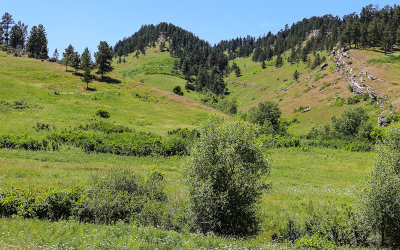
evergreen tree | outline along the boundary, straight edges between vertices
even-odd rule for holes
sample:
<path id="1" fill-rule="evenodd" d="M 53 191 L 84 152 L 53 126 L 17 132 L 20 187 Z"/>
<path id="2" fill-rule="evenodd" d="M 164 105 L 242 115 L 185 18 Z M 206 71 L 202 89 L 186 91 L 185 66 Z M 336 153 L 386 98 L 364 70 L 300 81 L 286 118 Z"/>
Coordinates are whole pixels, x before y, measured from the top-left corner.
<path id="1" fill-rule="evenodd" d="M 18 48 L 16 47 L 23 48 L 24 48 L 26 39 L 27 31 L 28 26 L 27 26 L 19 21 L 17 25 L 14 25 L 11 29 L 10 35 L 10 39 L 9 44 L 14 48 Z"/>
<path id="2" fill-rule="evenodd" d="M 240 77 L 241 75 L 241 70 L 239 66 L 238 65 L 235 69 L 235 73 L 236 77 Z"/>
<path id="3" fill-rule="evenodd" d="M 279 67 L 283 66 L 283 60 L 280 54 L 277 56 L 277 57 L 275 65 L 275 67 L 279 68 Z"/>
<path id="4" fill-rule="evenodd" d="M 266 65 L 265 60 L 264 62 L 263 60 L 261 65 L 264 70 L 266 67 Z"/>
<path id="5" fill-rule="evenodd" d="M 11 27 L 10 27 L 13 23 L 14 25 L 14 19 L 13 21 L 12 15 L 6 12 L 2 17 L 0 25 L 1 30 L 2 29 L 4 37 L 4 40 L 7 45 L 9 44 L 9 35 L 10 35 L 9 31 Z"/>
<path id="6" fill-rule="evenodd" d="M 300 75 L 298 71 L 296 69 L 293 75 L 293 78 L 296 82 L 299 78 L 299 74 Z"/>
<path id="7" fill-rule="evenodd" d="M 113 57 L 113 54 L 112 49 L 108 44 L 107 42 L 103 41 L 102 40 L 98 46 L 98 51 L 95 55 L 96 63 L 98 71 L 97 73 L 101 75 L 102 79 L 103 78 L 105 73 L 112 72 L 113 68 L 111 65 Z"/>
<path id="8" fill-rule="evenodd" d="M 28 53 L 28 56 L 40 59 L 47 59 L 48 57 L 48 50 L 47 45 L 48 43 L 46 35 L 45 29 L 41 23 L 37 27 L 35 26 L 32 27 L 26 48 Z"/>
<path id="9" fill-rule="evenodd" d="M 59 55 L 57 48 L 56 48 L 53 54 L 53 59 L 56 63 L 58 61 Z"/>
<path id="10" fill-rule="evenodd" d="M 91 74 L 92 65 L 92 61 L 90 52 L 87 46 L 81 56 L 81 68 L 83 71 L 83 76 L 82 81 L 86 83 L 87 87 L 88 90 L 88 84 L 93 81 L 92 80 L 93 78 Z"/>
<path id="11" fill-rule="evenodd" d="M 74 52 L 72 55 L 71 60 L 71 65 L 74 69 L 75 70 L 75 74 L 76 74 L 78 69 L 79 69 L 80 65 L 81 62 L 79 53 L 78 52 Z"/>
<path id="12" fill-rule="evenodd" d="M 66 67 L 66 71 L 67 71 L 67 67 L 72 65 L 73 54 L 75 53 L 74 48 L 71 44 L 65 49 L 65 52 L 63 54 L 63 60 Z"/>

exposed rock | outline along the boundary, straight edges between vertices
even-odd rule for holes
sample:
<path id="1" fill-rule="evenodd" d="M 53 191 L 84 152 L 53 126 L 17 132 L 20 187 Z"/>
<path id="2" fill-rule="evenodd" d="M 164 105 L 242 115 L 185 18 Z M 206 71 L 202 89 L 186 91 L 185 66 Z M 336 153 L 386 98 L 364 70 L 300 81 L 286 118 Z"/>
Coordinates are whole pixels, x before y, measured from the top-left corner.
<path id="1" fill-rule="evenodd" d="M 311 110 L 311 108 L 310 107 L 305 109 L 301 112 L 303 113 L 307 112 Z"/>

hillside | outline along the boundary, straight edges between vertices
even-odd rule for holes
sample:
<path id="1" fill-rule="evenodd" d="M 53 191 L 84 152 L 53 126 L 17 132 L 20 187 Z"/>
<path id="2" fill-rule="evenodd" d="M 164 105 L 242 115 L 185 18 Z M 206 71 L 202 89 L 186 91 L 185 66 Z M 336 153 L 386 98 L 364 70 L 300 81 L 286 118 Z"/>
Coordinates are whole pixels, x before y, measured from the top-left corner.
<path id="1" fill-rule="evenodd" d="M 53 125 L 58 129 L 62 129 L 84 123 L 93 118 L 97 110 L 104 109 L 111 113 L 110 121 L 140 130 L 154 132 L 165 135 L 167 131 L 182 127 L 195 128 L 203 118 L 214 111 L 213 110 L 187 98 L 165 92 L 126 78 L 122 79 L 116 74 L 111 74 L 119 83 L 100 82 L 96 81 L 90 84 L 96 91 L 85 91 L 84 85 L 79 76 L 75 76 L 72 72 L 65 72 L 65 67 L 61 65 L 27 58 L 20 58 L 7 55 L 1 51 L 0 56 L 0 117 L 1 123 L 0 128 L 1 134 L 11 133 L 15 134 L 33 132 L 36 123 L 41 123 Z"/>

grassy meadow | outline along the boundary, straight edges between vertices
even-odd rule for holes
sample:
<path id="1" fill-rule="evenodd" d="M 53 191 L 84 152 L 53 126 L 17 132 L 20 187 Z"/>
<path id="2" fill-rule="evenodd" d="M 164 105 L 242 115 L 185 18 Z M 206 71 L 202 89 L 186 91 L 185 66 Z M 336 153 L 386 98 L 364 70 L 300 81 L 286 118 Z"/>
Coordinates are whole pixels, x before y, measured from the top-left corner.
<path id="1" fill-rule="evenodd" d="M 109 122 L 164 136 L 169 131 L 179 128 L 195 128 L 215 111 L 195 101 L 201 98 L 200 94 L 184 91 L 184 98 L 171 94 L 172 88 L 178 85 L 184 89 L 185 81 L 177 75 L 170 74 L 174 62 L 167 52 L 160 52 L 152 48 L 138 58 L 131 56 L 126 57 L 127 63 L 114 64 L 115 68 L 108 82 L 95 81 L 89 84 L 95 91 L 86 91 L 80 78 L 71 71 L 66 72 L 63 65 L 26 58 L 19 58 L 0 53 L 0 135 L 13 134 L 46 135 L 44 131 L 35 130 L 36 123 L 50 124 L 51 129 L 59 131 L 83 124 L 94 117 L 97 110 L 104 109 L 110 112 Z M 271 149 L 268 157 L 272 163 L 271 172 L 267 179 L 271 186 L 269 191 L 263 195 L 260 204 L 261 232 L 252 239 L 233 239 L 161 230 L 154 228 L 145 228 L 119 223 L 112 225 L 100 225 L 66 221 L 53 222 L 18 218 L 0 218 L 0 248 L 6 248 L 156 248 L 166 249 L 181 248 L 285 248 L 289 246 L 271 243 L 271 236 L 285 226 L 288 218 L 304 218 L 306 206 L 311 201 L 315 204 L 352 205 L 355 201 L 354 193 L 355 187 L 371 170 L 375 154 L 371 152 L 352 152 L 333 149 L 300 147 Z M 31 151 L 11 149 L 0 149 L 0 188 L 9 187 L 38 190 L 56 187 L 61 189 L 88 185 L 93 175 L 117 169 L 123 169 L 143 176 L 153 170 L 158 170 L 165 174 L 166 191 L 169 195 L 178 197 L 187 195 L 182 176 L 186 159 L 180 156 L 166 157 L 137 157 L 98 153 L 86 153 L 77 147 L 62 145 L 59 151 Z M 313 89 L 318 92 L 324 80 L 315 81 L 314 74 L 309 82 L 295 82 L 291 80 L 294 69 L 303 72 L 300 78 L 306 81 L 306 75 L 312 73 L 304 64 L 294 65 L 286 64 L 277 70 L 270 62 L 264 71 L 259 63 L 253 63 L 250 58 L 235 59 L 242 70 L 242 76 L 237 78 L 233 73 L 226 79 L 231 94 L 227 98 L 237 98 L 240 110 L 244 111 L 258 102 L 270 98 L 277 101 L 281 98 L 280 106 L 292 103 L 283 111 L 284 117 L 296 117 L 301 121 L 288 127 L 291 134 L 304 135 L 314 126 L 329 123 L 332 115 L 339 115 L 350 106 L 329 105 L 325 102 L 308 113 L 293 113 L 293 107 L 302 106 L 306 93 L 302 91 L 312 84 L 319 85 Z M 375 121 L 378 114 L 376 106 L 360 103 L 354 106 L 364 106 Z M 235 84 L 229 82 L 247 83 L 247 86 Z M 288 92 L 284 91 L 285 87 L 294 88 Z"/>

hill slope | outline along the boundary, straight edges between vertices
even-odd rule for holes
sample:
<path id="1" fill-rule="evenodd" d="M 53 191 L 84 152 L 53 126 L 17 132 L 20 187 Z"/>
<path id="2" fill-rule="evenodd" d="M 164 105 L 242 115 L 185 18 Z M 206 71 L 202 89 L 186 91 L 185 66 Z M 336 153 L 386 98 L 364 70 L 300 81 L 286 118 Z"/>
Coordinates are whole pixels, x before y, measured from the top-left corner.
<path id="1" fill-rule="evenodd" d="M 37 122 L 53 125 L 60 129 L 81 124 L 94 117 L 97 110 L 104 109 L 111 113 L 110 121 L 136 129 L 164 134 L 168 131 L 180 127 L 194 128 L 207 115 L 215 111 L 187 98 L 178 96 L 164 91 L 147 86 L 139 82 L 127 79 L 118 80 L 118 74 L 111 74 L 115 81 L 120 83 L 94 82 L 90 85 L 97 91 L 85 91 L 80 77 L 74 75 L 70 72 L 65 72 L 65 68 L 61 65 L 27 58 L 17 58 L 0 53 L 0 130 L 2 134 L 13 133 L 22 133 L 31 131 Z"/>

